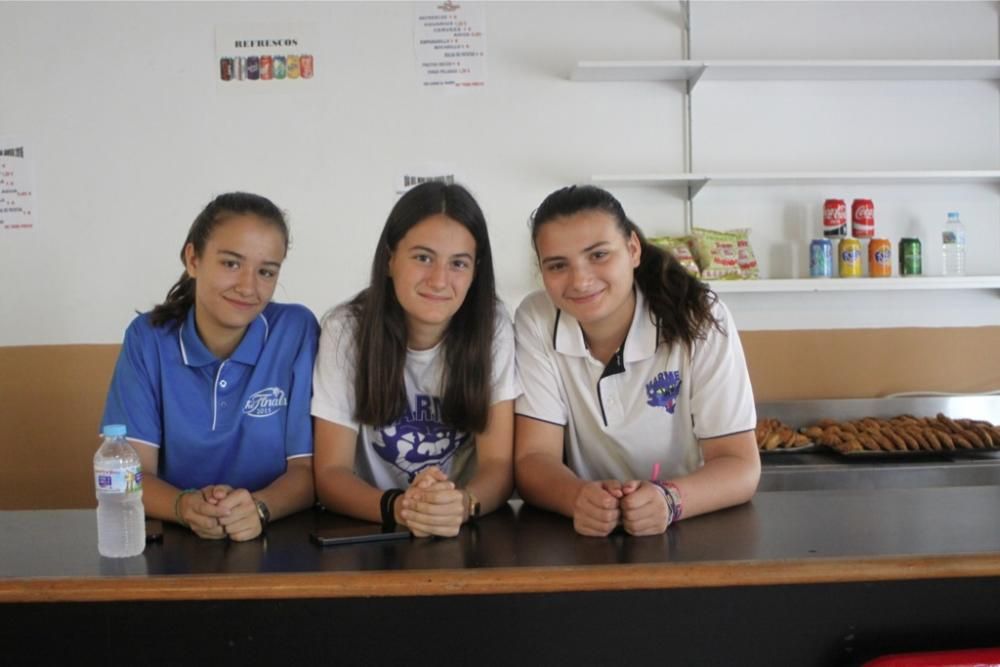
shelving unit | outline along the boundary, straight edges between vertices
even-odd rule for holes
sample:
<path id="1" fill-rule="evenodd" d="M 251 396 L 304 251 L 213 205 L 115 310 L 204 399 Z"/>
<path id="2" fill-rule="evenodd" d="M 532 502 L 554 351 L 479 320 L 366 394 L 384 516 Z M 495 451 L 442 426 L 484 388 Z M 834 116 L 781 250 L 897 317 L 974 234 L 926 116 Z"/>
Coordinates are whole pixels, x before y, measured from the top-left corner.
<path id="1" fill-rule="evenodd" d="M 705 186 L 746 186 L 789 185 L 819 183 L 832 184 L 920 184 L 1000 183 L 1000 170 L 914 170 L 910 171 L 867 171 L 785 172 L 701 173 L 677 174 L 604 174 L 591 176 L 593 182 L 603 184 L 636 185 L 660 185 L 666 187 L 690 187 L 689 197 L 694 198 Z"/>
<path id="2" fill-rule="evenodd" d="M 1000 60 L 754 60 L 738 61 L 730 60 L 708 61 L 678 60 L 648 61 L 579 61 L 570 76 L 574 81 L 688 81 L 693 86 L 703 80 L 729 81 L 752 80 L 760 81 L 803 80 L 1000 80 Z"/>
<path id="3" fill-rule="evenodd" d="M 862 278 L 823 278 L 744 280 L 719 280 L 707 281 L 714 292 L 721 293 L 774 293 L 807 292 L 869 292 L 888 291 L 1000 289 L 1000 276 L 971 276 L 951 277 L 922 276 L 918 277 Z"/>
<path id="4" fill-rule="evenodd" d="M 578 61 L 569 78 L 581 82 L 682 82 L 684 91 L 683 171 L 679 173 L 629 173 L 592 175 L 591 181 L 604 185 L 624 185 L 675 188 L 685 191 L 685 223 L 688 230 L 697 225 L 694 219 L 694 200 L 703 189 L 731 186 L 862 185 L 931 185 L 1000 184 L 1000 169 L 972 170 L 945 170 L 923 169 L 883 171 L 703 172 L 695 170 L 692 130 L 692 93 L 700 81 L 1000 81 L 1000 59 L 797 59 L 691 60 L 691 24 L 689 3 L 680 0 L 684 17 L 683 59 L 676 60 Z M 712 288 L 721 293 L 748 293 L 925 290 L 1000 290 L 1000 276 L 967 276 L 950 278 L 926 276 L 913 278 L 860 279 L 768 279 L 745 281 L 711 281 Z"/>

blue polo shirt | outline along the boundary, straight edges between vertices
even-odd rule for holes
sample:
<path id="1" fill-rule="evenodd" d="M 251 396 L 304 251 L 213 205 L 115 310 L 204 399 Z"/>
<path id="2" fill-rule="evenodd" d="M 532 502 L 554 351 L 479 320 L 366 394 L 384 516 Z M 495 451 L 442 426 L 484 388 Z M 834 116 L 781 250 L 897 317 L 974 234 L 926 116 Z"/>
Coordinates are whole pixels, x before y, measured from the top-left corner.
<path id="1" fill-rule="evenodd" d="M 128 328 L 110 386 L 102 423 L 125 423 L 129 438 L 159 448 L 158 477 L 179 488 L 197 488 L 220 483 L 257 492 L 286 471 L 288 458 L 313 455 L 313 442 L 310 409 L 313 365 L 317 346 L 318 326 L 315 316 L 305 306 L 270 303 L 248 327 L 242 340 L 229 359 L 218 360 L 201 341 L 195 326 L 193 307 L 183 322 L 154 328 L 147 313 L 136 317 Z"/>

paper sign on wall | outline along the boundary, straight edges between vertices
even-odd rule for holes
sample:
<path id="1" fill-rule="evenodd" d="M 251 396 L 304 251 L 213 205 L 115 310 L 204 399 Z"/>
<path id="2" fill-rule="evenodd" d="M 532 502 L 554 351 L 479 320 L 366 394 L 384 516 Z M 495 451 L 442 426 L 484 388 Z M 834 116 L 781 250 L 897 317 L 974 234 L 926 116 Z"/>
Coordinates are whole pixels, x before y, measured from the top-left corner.
<path id="1" fill-rule="evenodd" d="M 313 27 L 301 24 L 249 24 L 218 26 L 216 30 L 216 57 L 214 65 L 217 88 L 224 90 L 251 90 L 261 92 L 296 89 L 306 86 L 316 77 L 317 67 L 315 48 L 318 41 Z"/>
<path id="2" fill-rule="evenodd" d="M 451 89 L 464 89 L 482 87 L 486 85 L 486 47 L 484 2 L 458 2 L 446 1 L 431 3 L 418 3 L 415 7 L 414 41 L 416 61 L 420 85 L 424 88 Z"/>
<path id="3" fill-rule="evenodd" d="M 35 223 L 34 208 L 34 171 L 29 152 L 24 146 L 24 142 L 8 138 L 0 138 L 0 230 L 33 229 Z"/>
<path id="4" fill-rule="evenodd" d="M 395 189 L 397 194 L 402 194 L 414 187 L 426 182 L 438 181 L 449 185 L 460 181 L 456 179 L 456 171 L 452 166 L 441 163 L 426 163 L 406 170 L 396 178 Z"/>

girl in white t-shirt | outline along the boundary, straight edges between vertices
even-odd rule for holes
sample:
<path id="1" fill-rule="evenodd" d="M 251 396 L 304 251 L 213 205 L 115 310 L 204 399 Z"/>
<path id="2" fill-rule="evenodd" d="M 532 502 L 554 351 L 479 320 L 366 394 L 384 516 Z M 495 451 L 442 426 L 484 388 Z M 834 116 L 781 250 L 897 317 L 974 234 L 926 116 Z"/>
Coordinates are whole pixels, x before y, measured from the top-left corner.
<path id="1" fill-rule="evenodd" d="M 731 316 L 706 285 L 690 275 L 671 255 L 649 244 L 612 194 L 593 186 L 570 186 L 550 194 L 533 214 L 532 233 L 545 290 L 526 297 L 516 312 L 517 364 L 525 391 L 516 404 L 515 469 L 519 493 L 527 501 L 573 518 L 579 534 L 605 536 L 620 523 L 631 535 L 661 534 L 671 522 L 747 501 L 756 490 L 761 468 L 753 431 L 757 418 L 743 351 Z"/>
<path id="2" fill-rule="evenodd" d="M 490 244 L 483 212 L 463 187 L 434 182 L 419 185 L 402 196 L 389 214 L 373 259 L 370 286 L 325 316 L 314 375 L 315 459 L 316 488 L 320 501 L 330 510 L 383 524 L 387 528 L 402 524 L 417 536 L 455 536 L 463 523 L 506 502 L 512 490 L 513 400 L 521 393 L 515 372 L 513 327 L 496 294 Z"/>

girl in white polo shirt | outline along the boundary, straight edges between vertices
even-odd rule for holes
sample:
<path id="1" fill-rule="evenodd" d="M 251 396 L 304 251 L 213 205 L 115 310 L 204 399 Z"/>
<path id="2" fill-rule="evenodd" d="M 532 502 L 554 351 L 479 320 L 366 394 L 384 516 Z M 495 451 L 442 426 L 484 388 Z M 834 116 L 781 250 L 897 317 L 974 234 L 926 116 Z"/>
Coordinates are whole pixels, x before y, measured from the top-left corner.
<path id="1" fill-rule="evenodd" d="M 757 418 L 744 355 L 730 313 L 705 284 L 690 276 L 671 255 L 650 244 L 611 194 L 594 186 L 570 186 L 550 194 L 532 216 L 532 234 L 545 289 L 525 297 L 516 314 L 517 362 L 525 393 L 516 402 L 515 471 L 518 491 L 526 501 L 573 518 L 577 533 L 604 536 L 620 524 L 632 535 L 661 534 L 671 522 L 748 501 L 755 491 L 761 470 L 753 432 Z"/>
<path id="2" fill-rule="evenodd" d="M 463 523 L 504 503 L 512 491 L 513 401 L 521 391 L 515 375 L 513 327 L 496 295 L 491 252 L 484 215 L 471 195 L 461 186 L 431 182 L 404 193 L 388 216 L 373 260 L 370 285 L 350 301 L 333 309 L 324 319 L 314 377 L 312 412 L 315 418 L 316 490 L 327 509 L 393 527 L 401 524 L 418 536 L 455 536 Z"/>

